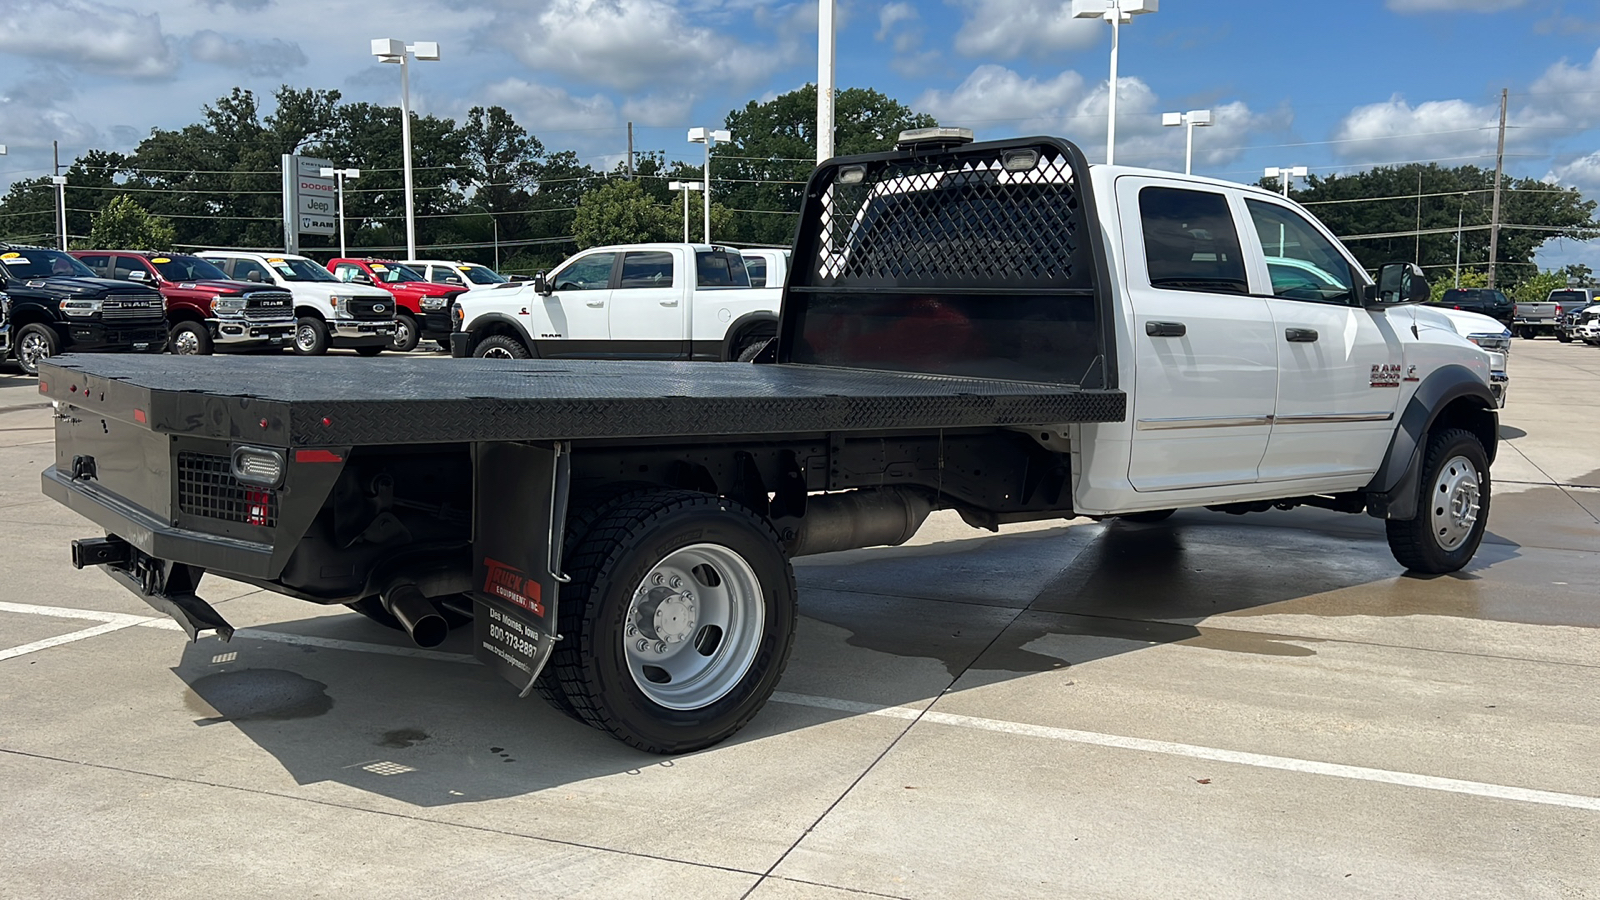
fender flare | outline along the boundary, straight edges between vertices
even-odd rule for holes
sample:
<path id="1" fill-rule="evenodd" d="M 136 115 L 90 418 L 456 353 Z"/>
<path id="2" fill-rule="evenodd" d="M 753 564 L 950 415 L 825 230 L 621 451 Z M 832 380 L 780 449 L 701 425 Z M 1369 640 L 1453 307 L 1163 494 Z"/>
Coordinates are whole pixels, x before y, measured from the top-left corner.
<path id="1" fill-rule="evenodd" d="M 724 336 L 721 358 L 725 361 L 729 359 L 734 349 L 736 339 L 742 331 L 750 326 L 759 322 L 768 322 L 772 327 L 775 336 L 779 325 L 779 318 L 776 313 L 766 310 L 757 310 L 744 314 L 730 324 Z"/>
<path id="2" fill-rule="evenodd" d="M 1409 520 L 1417 515 L 1423 452 L 1426 446 L 1426 439 L 1443 411 L 1454 402 L 1465 398 L 1473 401 L 1497 421 L 1497 403 L 1488 386 L 1471 370 L 1464 366 L 1451 364 L 1441 367 L 1422 381 L 1402 412 L 1382 465 L 1364 490 L 1368 497 L 1368 513 L 1375 518 Z M 1490 462 L 1495 458 L 1498 443 L 1496 439 L 1488 442 L 1484 449 Z"/>
<path id="3" fill-rule="evenodd" d="M 509 327 L 520 339 L 532 358 L 542 358 L 537 348 L 525 329 L 513 316 L 500 312 L 486 312 L 476 316 L 464 330 L 469 337 L 471 346 L 475 347 L 477 343 L 483 339 L 483 332 L 489 325 L 504 325 Z M 466 354 L 470 356 L 470 349 Z"/>

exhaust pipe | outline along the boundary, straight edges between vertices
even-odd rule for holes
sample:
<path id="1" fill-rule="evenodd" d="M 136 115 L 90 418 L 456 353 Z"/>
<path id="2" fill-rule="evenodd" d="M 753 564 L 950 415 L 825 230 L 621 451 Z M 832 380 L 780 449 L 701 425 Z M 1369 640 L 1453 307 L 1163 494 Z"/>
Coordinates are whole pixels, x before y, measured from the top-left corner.
<path id="1" fill-rule="evenodd" d="M 812 496 L 808 498 L 803 517 L 777 519 L 774 523 L 788 546 L 791 557 L 876 546 L 899 546 L 915 535 L 935 506 L 933 495 L 924 489 L 906 486 L 892 486 Z"/>
<path id="2" fill-rule="evenodd" d="M 436 647 L 443 643 L 449 632 L 449 624 L 414 582 L 400 582 L 390 586 L 381 596 L 383 608 L 396 618 L 406 632 L 419 647 L 426 648 Z"/>

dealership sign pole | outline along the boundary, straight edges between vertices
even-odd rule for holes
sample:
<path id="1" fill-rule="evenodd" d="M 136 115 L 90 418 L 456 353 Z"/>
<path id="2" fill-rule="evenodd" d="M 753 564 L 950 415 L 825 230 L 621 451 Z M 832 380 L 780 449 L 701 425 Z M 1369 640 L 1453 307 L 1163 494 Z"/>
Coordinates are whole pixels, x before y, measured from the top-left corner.
<path id="1" fill-rule="evenodd" d="M 322 175 L 322 169 L 332 167 L 332 161 L 288 154 L 282 157 L 284 232 L 285 252 L 298 255 L 300 236 L 306 234 L 333 236 L 339 231 L 335 212 L 337 189 L 334 178 Z"/>

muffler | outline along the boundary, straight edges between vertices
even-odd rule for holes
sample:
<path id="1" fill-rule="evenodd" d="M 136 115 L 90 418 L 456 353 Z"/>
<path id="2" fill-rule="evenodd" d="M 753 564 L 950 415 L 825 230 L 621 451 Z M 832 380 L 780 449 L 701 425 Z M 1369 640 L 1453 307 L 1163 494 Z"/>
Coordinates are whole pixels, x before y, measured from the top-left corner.
<path id="1" fill-rule="evenodd" d="M 791 557 L 876 546 L 897 546 L 906 542 L 915 534 L 935 507 L 935 496 L 926 489 L 908 486 L 890 486 L 813 496 L 807 498 L 804 516 L 775 519 L 774 523 L 785 542 Z"/>
<path id="2" fill-rule="evenodd" d="M 383 608 L 396 618 L 406 632 L 419 647 L 428 648 L 436 647 L 444 642 L 449 632 L 449 624 L 414 582 L 399 582 L 390 586 L 381 596 Z"/>

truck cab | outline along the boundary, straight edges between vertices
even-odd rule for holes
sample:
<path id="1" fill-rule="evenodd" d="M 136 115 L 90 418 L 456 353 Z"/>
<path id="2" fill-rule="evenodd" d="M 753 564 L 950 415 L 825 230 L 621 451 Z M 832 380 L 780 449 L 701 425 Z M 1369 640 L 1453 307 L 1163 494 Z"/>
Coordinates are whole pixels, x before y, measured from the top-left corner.
<path id="1" fill-rule="evenodd" d="M 411 260 L 403 263 L 421 274 L 428 281 L 441 284 L 462 285 L 467 291 L 493 287 L 511 280 L 493 269 L 477 263 L 455 260 Z"/>
<path id="2" fill-rule="evenodd" d="M 71 252 L 74 257 L 104 278 L 156 286 L 166 300 L 170 350 L 178 355 L 207 355 L 219 347 L 232 349 L 279 348 L 291 337 L 297 325 L 291 293 L 248 282 L 231 280 L 212 263 L 193 255 L 153 252 L 88 250 Z"/>
<path id="3" fill-rule="evenodd" d="M 450 304 L 467 289 L 457 284 L 432 282 L 410 267 L 394 260 L 365 258 L 334 258 L 326 266 L 338 281 L 349 283 L 376 286 L 390 293 L 396 300 L 396 331 L 390 349 L 400 352 L 410 352 L 423 339 L 439 341 L 447 348 L 452 327 L 449 315 Z"/>
<path id="4" fill-rule="evenodd" d="M 69 254 L 58 250 L 0 243 L 0 291 L 8 294 L 11 302 L 11 354 L 26 374 L 37 375 L 39 360 L 64 352 L 130 351 L 159 353 L 166 348 L 165 304 L 161 294 L 152 287 L 101 278 Z"/>
<path id="5" fill-rule="evenodd" d="M 548 275 L 542 273 L 530 282 L 513 282 L 460 295 L 455 304 L 457 323 L 451 346 L 453 356 L 489 358 L 587 358 L 732 360 L 775 336 L 782 293 L 778 287 L 751 288 L 741 251 L 718 246 L 672 243 L 596 246 L 569 258 Z"/>
<path id="6" fill-rule="evenodd" d="M 375 356 L 388 347 L 395 334 L 395 300 L 390 293 L 367 285 L 340 283 L 326 268 L 306 257 L 287 254 L 228 251 L 204 251 L 197 256 L 213 264 L 233 280 L 286 290 L 293 295 L 297 320 L 292 349 L 299 355 L 323 355 L 332 347 L 350 347 L 362 356 Z"/>

